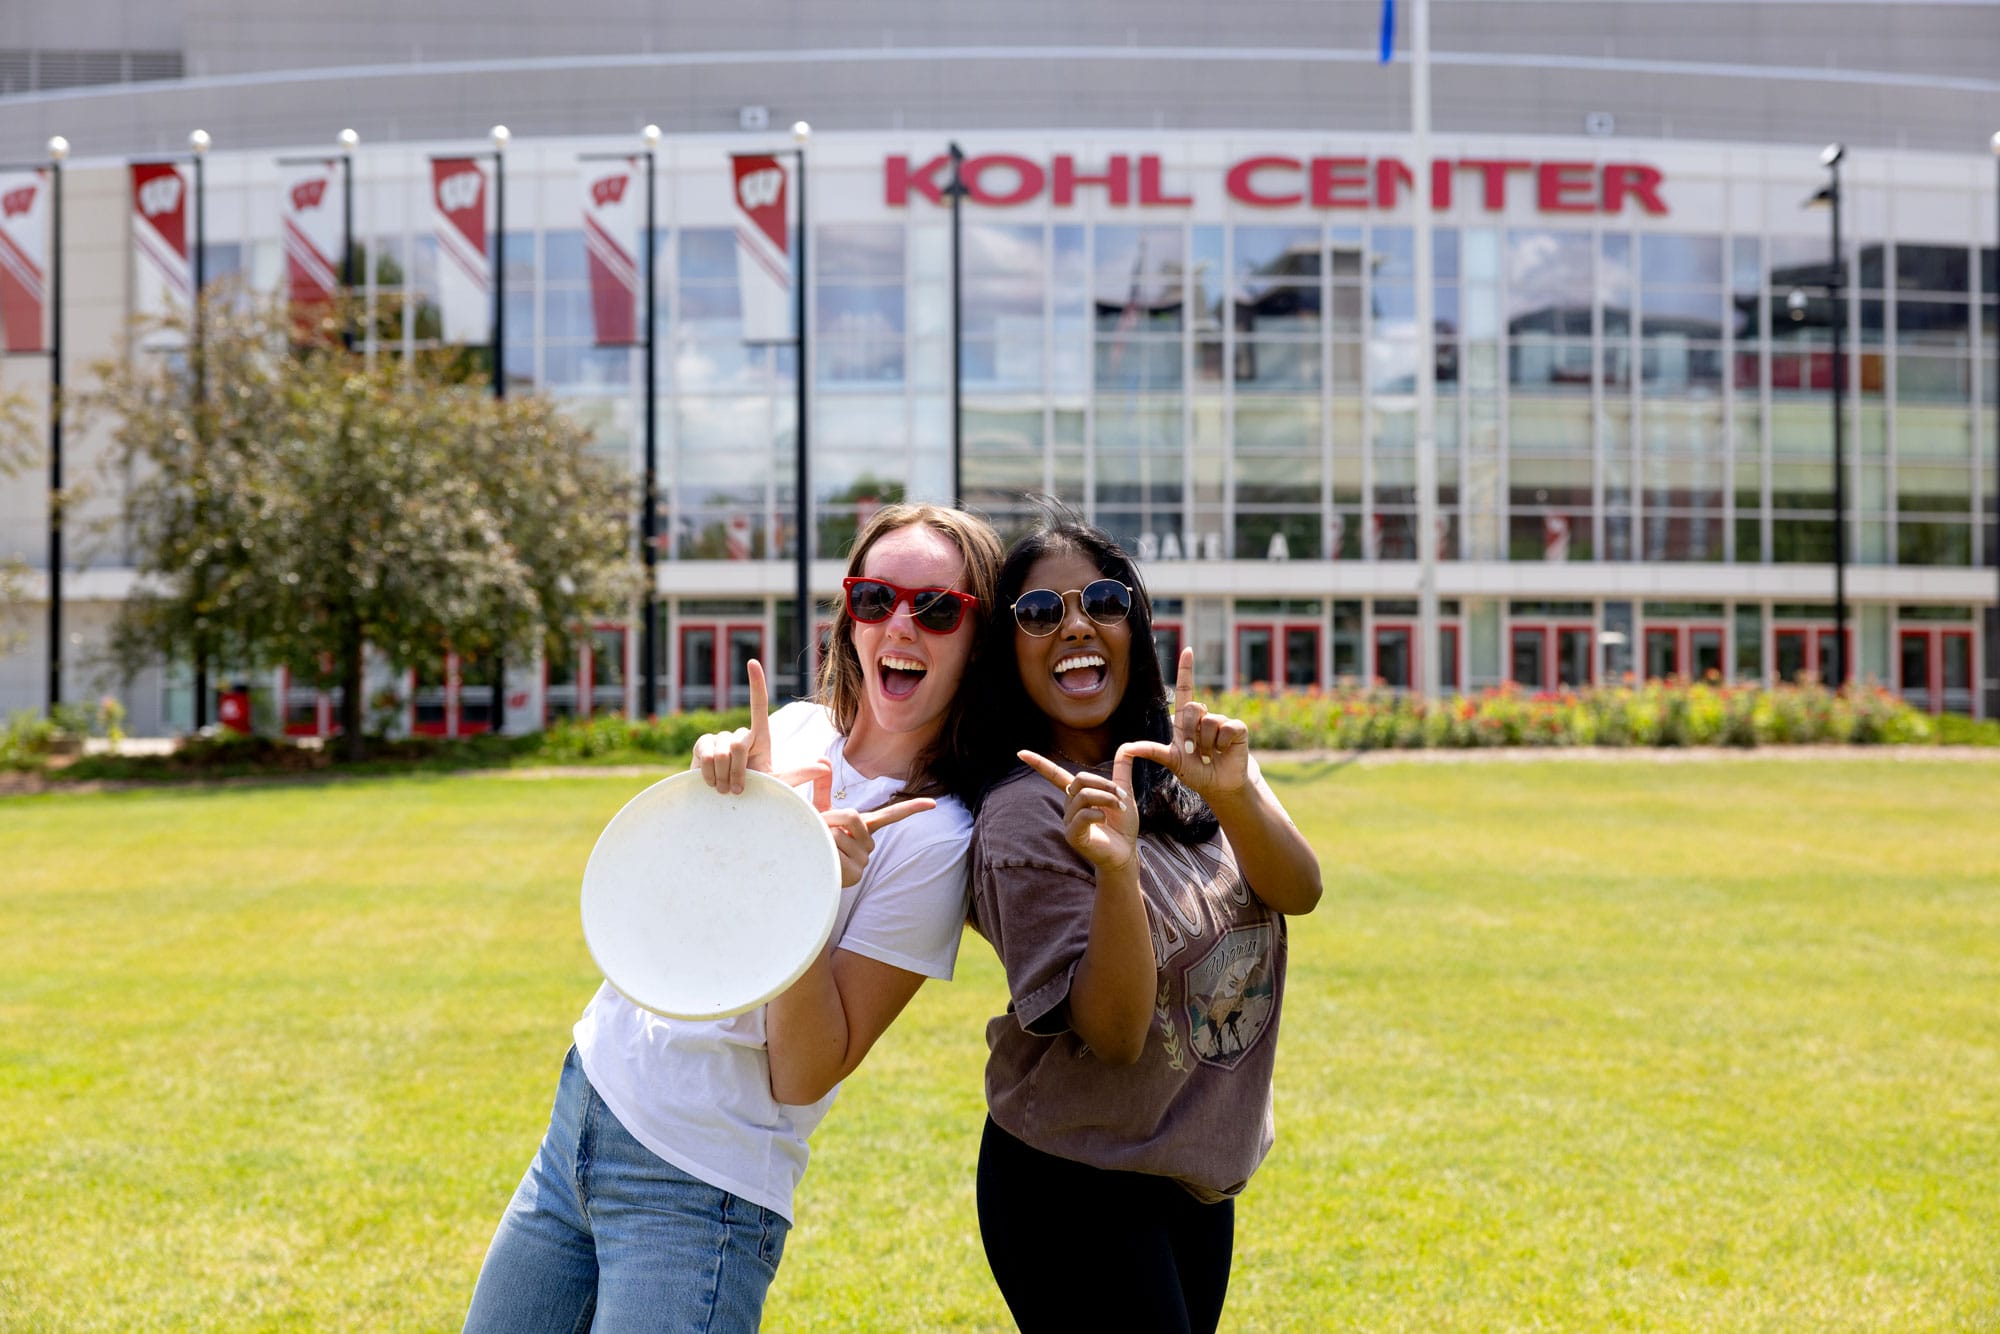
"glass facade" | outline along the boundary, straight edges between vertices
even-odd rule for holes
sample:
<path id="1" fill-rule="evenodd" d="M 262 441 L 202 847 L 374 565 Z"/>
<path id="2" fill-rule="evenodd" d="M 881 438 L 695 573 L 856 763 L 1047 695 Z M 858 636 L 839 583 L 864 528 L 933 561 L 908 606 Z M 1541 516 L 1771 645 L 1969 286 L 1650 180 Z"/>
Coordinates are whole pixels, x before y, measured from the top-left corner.
<path id="1" fill-rule="evenodd" d="M 1030 493 L 1057 495 L 1139 553 L 1158 592 L 1183 606 L 1173 630 L 1199 646 L 1209 683 L 1299 688 L 1357 676 L 1410 685 L 1423 652 L 1439 653 L 1448 683 L 1552 688 L 1626 674 L 1766 678 L 1825 667 L 1837 652 L 1824 570 L 1833 555 L 1833 319 L 1845 320 L 1848 562 L 1859 569 L 1923 571 L 1849 615 L 1856 667 L 1945 707 L 1959 707 L 1986 651 L 1910 614 L 1947 597 L 1974 631 L 1980 596 L 1930 579 L 1993 559 L 1995 254 L 1975 221 L 1991 202 L 1968 183 L 1956 209 L 1856 211 L 1848 222 L 1841 309 L 1830 298 L 1826 216 L 1796 207 L 1818 183 L 1809 154 L 1786 180 L 1764 180 L 1680 149 L 1656 171 L 1659 207 L 1578 205 L 1530 180 L 1465 174 L 1432 229 L 1440 582 L 1453 606 L 1435 646 L 1415 643 L 1413 563 L 1417 555 L 1416 228 L 1390 165 L 1277 200 L 1219 188 L 1235 140 L 1159 141 L 1140 199 L 1084 172 L 1061 201 L 1031 174 L 1059 145 L 983 174 L 959 231 L 963 499 L 1010 534 L 1028 521 Z M 795 348 L 745 342 L 723 147 L 662 155 L 656 262 L 664 693 L 675 704 L 715 699 L 732 635 L 788 636 L 789 562 L 795 551 Z M 813 149 L 809 230 L 812 554 L 832 562 L 876 504 L 952 493 L 950 213 L 920 188 L 884 195 L 885 163 L 906 145 L 855 138 Z M 641 351 L 594 346 L 583 233 L 573 215 L 575 152 L 550 143 L 511 167 L 505 247 L 508 382 L 554 394 L 590 423 L 608 456 L 639 458 Z M 408 351 L 434 339 L 438 255 L 421 199 L 371 203 L 362 194 L 370 296 L 398 314 L 380 333 Z M 563 708 L 604 707 L 634 674 L 635 634 L 619 673 L 557 673 Z M 227 235 L 226 205 L 217 264 L 276 279 L 275 239 Z M 699 610 L 720 585 L 759 592 L 727 615 Z M 1854 171 L 1848 197 L 1891 188 Z M 718 568 L 744 561 L 765 571 L 747 582 Z"/>

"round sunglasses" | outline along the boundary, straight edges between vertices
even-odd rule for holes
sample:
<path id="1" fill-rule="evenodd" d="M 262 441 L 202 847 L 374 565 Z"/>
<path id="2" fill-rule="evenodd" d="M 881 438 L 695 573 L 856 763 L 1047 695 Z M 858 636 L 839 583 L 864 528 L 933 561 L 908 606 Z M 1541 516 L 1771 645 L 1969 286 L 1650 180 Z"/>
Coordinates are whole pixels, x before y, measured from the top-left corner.
<path id="1" fill-rule="evenodd" d="M 978 606 L 978 598 L 971 594 L 948 588 L 904 588 L 882 580 L 861 576 L 850 576 L 843 580 L 847 611 L 856 622 L 874 624 L 887 620 L 899 605 L 907 603 L 913 620 L 922 629 L 933 634 L 946 635 L 953 633 L 960 625 L 965 611 Z"/>
<path id="2" fill-rule="evenodd" d="M 1108 626 L 1124 622 L 1132 610 L 1132 589 L 1121 582 L 1107 578 L 1091 582 L 1082 589 L 1059 592 L 1049 589 L 1026 590 L 1013 604 L 1012 608 L 1018 627 L 1032 637 L 1044 637 L 1054 634 L 1060 627 L 1065 617 L 1066 598 L 1072 593 L 1077 596 L 1081 610 L 1091 621 Z"/>

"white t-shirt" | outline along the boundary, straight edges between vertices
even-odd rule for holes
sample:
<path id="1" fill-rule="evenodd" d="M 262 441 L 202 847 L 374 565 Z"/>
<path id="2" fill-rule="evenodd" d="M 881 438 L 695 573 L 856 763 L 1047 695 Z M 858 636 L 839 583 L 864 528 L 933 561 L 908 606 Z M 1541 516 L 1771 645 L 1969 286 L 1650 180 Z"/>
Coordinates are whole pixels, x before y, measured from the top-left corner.
<path id="1" fill-rule="evenodd" d="M 705 1182 L 792 1218 L 792 1195 L 808 1158 L 807 1139 L 829 1109 L 839 1088 L 806 1107 L 779 1103 L 770 1092 L 764 1006 L 720 1022 L 670 1020 L 634 1005 L 605 983 L 573 1029 L 578 1052 L 588 1079 L 620 1122 L 653 1153 Z M 970 816 L 958 801 L 942 796 L 935 808 L 889 825 L 874 835 L 874 850 L 858 884 L 843 889 L 831 937 L 840 948 L 926 977 L 950 978 L 967 911 Z M 796 702 L 771 715 L 774 768 L 795 768 L 823 755 L 833 763 L 834 807 L 868 811 L 889 803 L 903 787 L 901 777 L 866 778 L 844 763 L 844 742 L 821 705 Z"/>

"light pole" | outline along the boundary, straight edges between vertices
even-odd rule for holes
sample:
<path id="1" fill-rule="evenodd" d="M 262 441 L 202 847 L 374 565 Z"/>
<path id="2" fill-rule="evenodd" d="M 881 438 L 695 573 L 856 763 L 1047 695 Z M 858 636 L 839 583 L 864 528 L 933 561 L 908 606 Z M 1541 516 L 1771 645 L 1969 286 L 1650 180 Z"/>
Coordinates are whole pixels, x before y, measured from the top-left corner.
<path id="1" fill-rule="evenodd" d="M 951 408 L 952 489 L 953 505 L 964 503 L 962 424 L 962 259 L 961 206 L 965 193 L 962 177 L 963 152 L 954 140 L 948 147 L 952 173 L 946 190 L 950 198 L 951 234 L 951 313 L 952 347 Z"/>
<path id="2" fill-rule="evenodd" d="M 61 701 L 62 639 L 62 608 L 63 462 L 62 443 L 63 321 L 63 214 L 62 165 L 70 146 L 65 137 L 53 136 L 47 143 L 51 186 L 50 299 L 50 489 L 48 659 L 48 706 L 50 718 Z"/>
<path id="3" fill-rule="evenodd" d="M 504 341 L 505 152 L 512 136 L 506 125 L 495 125 L 489 133 L 493 147 L 495 198 L 494 243 L 491 270 L 493 297 L 491 342 L 493 363 L 491 379 L 492 393 L 495 398 L 505 398 Z"/>
<path id="4" fill-rule="evenodd" d="M 1844 253 L 1842 248 L 1840 166 L 1844 156 L 1844 146 L 1836 142 L 1823 149 L 1819 160 L 1829 173 L 1829 183 L 1812 197 L 1808 206 L 1827 206 L 1831 212 L 1831 260 L 1828 283 L 1831 304 L 1834 501 L 1835 689 L 1843 688 L 1850 678 L 1845 581 L 1847 530 L 1845 503 L 1844 411 L 1846 370 L 1844 353 L 1845 317 L 1844 288 Z"/>
<path id="5" fill-rule="evenodd" d="M 192 275 L 193 359 L 195 398 L 192 415 L 194 443 L 199 451 L 203 437 L 203 414 L 206 402 L 205 337 L 205 208 L 204 163 L 212 139 L 205 130 L 196 129 L 188 136 L 192 155 L 194 232 L 191 248 Z M 195 640 L 193 724 L 198 733 L 208 722 L 208 666 L 205 640 L 197 628 Z"/>
<path id="6" fill-rule="evenodd" d="M 343 128 L 337 138 L 342 150 L 342 256 L 341 260 L 342 302 L 341 326 L 344 346 L 351 350 L 356 343 L 354 298 L 360 285 L 356 267 L 357 256 L 354 241 L 354 167 L 353 154 L 359 143 L 358 133 L 353 128 Z"/>
<path id="7" fill-rule="evenodd" d="M 644 241 L 645 251 L 644 348 L 644 471 L 641 533 L 645 585 L 643 603 L 642 654 L 642 715 L 649 719 L 657 715 L 657 609 L 656 582 L 658 497 L 657 492 L 656 403 L 656 218 L 655 187 L 656 152 L 662 133 L 657 124 L 647 124 L 641 134 L 645 151 L 645 208 Z"/>
<path id="8" fill-rule="evenodd" d="M 495 399 L 505 398 L 504 341 L 505 153 L 512 135 L 506 125 L 494 125 L 490 131 L 494 164 L 494 240 L 490 271 L 493 291 L 491 340 L 492 348 L 491 389 Z M 494 658 L 490 732 L 496 736 L 503 735 L 506 724 L 506 670 L 504 654 L 496 651 Z"/>
<path id="9" fill-rule="evenodd" d="M 807 306 L 808 252 L 807 173 L 806 151 L 812 127 L 802 120 L 793 124 L 797 186 L 797 239 L 794 280 L 796 402 L 795 519 L 795 616 L 800 668 L 799 697 L 810 699 L 812 692 L 811 670 L 814 664 L 813 613 L 810 578 L 810 558 L 812 541 L 808 413 L 808 353 Z"/>
<path id="10" fill-rule="evenodd" d="M 1986 705 L 1986 717 L 2000 717 L 2000 402 L 1993 405 L 1995 413 L 1995 443 L 1994 466 L 1988 485 L 1994 512 L 1993 546 L 1996 577 L 1996 602 L 1990 618 L 1991 631 L 1987 640 L 1986 673 L 1989 684 Z M 1988 142 L 1996 164 L 1996 201 L 1995 274 L 2000 279 L 2000 131 L 1996 131 Z M 1990 291 L 1982 294 L 1985 300 L 2000 301 L 2000 293 Z M 2000 340 L 1996 340 L 1995 357 L 1996 369 L 2000 369 Z M 1996 374 L 1996 384 L 2000 386 L 2000 374 Z"/>

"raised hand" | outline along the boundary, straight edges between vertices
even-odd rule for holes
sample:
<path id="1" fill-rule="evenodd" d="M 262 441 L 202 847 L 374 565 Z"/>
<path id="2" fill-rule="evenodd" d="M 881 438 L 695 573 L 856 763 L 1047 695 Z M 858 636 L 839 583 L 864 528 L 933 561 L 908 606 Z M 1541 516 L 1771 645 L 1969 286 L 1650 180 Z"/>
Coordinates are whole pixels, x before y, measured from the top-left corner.
<path id="1" fill-rule="evenodd" d="M 935 808 L 935 801 L 929 798 L 911 798 L 864 813 L 847 809 L 831 810 L 826 809 L 826 789 L 815 784 L 815 804 L 832 834 L 840 862 L 842 887 L 849 887 L 857 883 L 865 870 L 874 848 L 873 834 L 885 827 L 915 814 Z"/>
<path id="2" fill-rule="evenodd" d="M 1211 712 L 1194 697 L 1194 649 L 1188 646 L 1181 651 L 1173 698 L 1173 738 L 1169 745 L 1146 741 L 1130 742 L 1120 750 L 1131 749 L 1137 757 L 1158 762 L 1212 804 L 1241 794 L 1254 777 L 1245 722 Z"/>
<path id="3" fill-rule="evenodd" d="M 699 769 L 710 786 L 720 792 L 739 794 L 744 791 L 746 770 L 772 772 L 767 689 L 760 661 L 751 658 L 747 665 L 751 718 L 750 726 L 732 731 L 704 734 L 695 744 L 690 768 Z"/>
<path id="4" fill-rule="evenodd" d="M 1135 742 L 1118 748 L 1110 778 L 1084 771 L 1073 773 L 1035 752 L 1027 750 L 1016 752 L 1021 760 L 1065 793 L 1064 835 L 1069 845 L 1101 872 L 1119 870 L 1131 865 L 1135 857 L 1140 820 L 1132 788 L 1131 773 Z"/>

